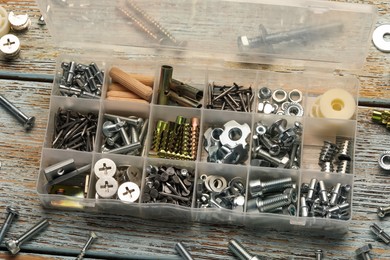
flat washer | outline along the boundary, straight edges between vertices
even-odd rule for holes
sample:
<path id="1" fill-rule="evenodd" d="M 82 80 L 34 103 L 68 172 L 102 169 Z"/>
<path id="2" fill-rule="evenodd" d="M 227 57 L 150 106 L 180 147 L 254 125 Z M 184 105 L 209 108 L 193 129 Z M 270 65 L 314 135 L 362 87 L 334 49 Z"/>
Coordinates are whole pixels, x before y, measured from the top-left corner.
<path id="1" fill-rule="evenodd" d="M 383 52 L 390 52 L 390 41 L 387 41 L 384 39 L 385 35 L 390 35 L 390 24 L 385 24 L 379 26 L 374 30 L 372 38 L 374 44 L 377 49 Z"/>
<path id="2" fill-rule="evenodd" d="M 388 170 L 386 171 L 390 170 L 390 151 L 387 151 L 383 152 L 380 156 L 378 160 L 379 166 L 384 170 Z"/>
<path id="3" fill-rule="evenodd" d="M 286 101 L 288 96 L 286 91 L 282 89 L 276 89 L 272 94 L 272 98 L 274 102 L 278 103 L 282 103 Z"/>

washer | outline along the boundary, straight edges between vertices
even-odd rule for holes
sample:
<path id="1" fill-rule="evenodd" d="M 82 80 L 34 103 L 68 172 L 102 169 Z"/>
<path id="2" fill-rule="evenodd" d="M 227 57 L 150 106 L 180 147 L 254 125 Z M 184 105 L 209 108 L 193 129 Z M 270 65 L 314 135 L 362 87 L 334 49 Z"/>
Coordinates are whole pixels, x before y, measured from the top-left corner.
<path id="1" fill-rule="evenodd" d="M 379 165 L 382 169 L 387 171 L 390 170 L 390 151 L 386 151 L 384 152 L 380 155 L 380 156 L 378 160 Z"/>
<path id="2" fill-rule="evenodd" d="M 373 42 L 376 48 L 381 51 L 384 52 L 390 52 L 390 41 L 387 41 L 384 39 L 385 35 L 390 35 L 390 24 L 385 24 L 379 26 L 374 30 L 372 38 L 373 38 Z"/>
<path id="3" fill-rule="evenodd" d="M 295 89 L 291 90 L 288 94 L 288 98 L 290 102 L 300 103 L 302 100 L 302 93 L 301 91 L 297 89 Z"/>
<path id="4" fill-rule="evenodd" d="M 282 89 L 277 89 L 273 92 L 272 97 L 273 101 L 277 103 L 282 103 L 286 101 L 288 96 L 286 91 Z"/>

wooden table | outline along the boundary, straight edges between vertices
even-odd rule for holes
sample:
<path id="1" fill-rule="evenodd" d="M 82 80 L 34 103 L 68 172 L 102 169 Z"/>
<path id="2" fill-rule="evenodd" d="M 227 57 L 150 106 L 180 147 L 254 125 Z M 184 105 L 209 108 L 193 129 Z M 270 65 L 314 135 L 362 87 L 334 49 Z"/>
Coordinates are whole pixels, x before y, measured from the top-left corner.
<path id="1" fill-rule="evenodd" d="M 89 229 L 99 233 L 99 239 L 88 252 L 87 257 L 97 259 L 180 259 L 174 249 L 175 242 L 181 241 L 188 247 L 195 259 L 236 259 L 227 249 L 228 239 L 235 238 L 253 252 L 269 259 L 314 259 L 314 250 L 319 249 L 326 251 L 326 259 L 355 259 L 354 249 L 368 243 L 373 243 L 372 256 L 376 259 L 390 259 L 390 248 L 376 239 L 369 230 L 369 225 L 373 222 L 379 223 L 384 229 L 390 232 L 389 218 L 380 221 L 376 214 L 376 207 L 390 204 L 390 174 L 379 169 L 377 159 L 381 151 L 389 149 L 389 133 L 384 126 L 373 124 L 370 117 L 373 107 L 390 107 L 390 54 L 382 53 L 371 44 L 365 67 L 357 74 L 361 85 L 360 91 L 353 208 L 354 214 L 348 233 L 342 236 L 315 232 L 281 232 L 266 228 L 256 231 L 251 231 L 240 226 L 193 223 L 181 224 L 106 214 L 97 214 L 46 209 L 42 208 L 35 187 L 38 173 L 42 146 L 48 117 L 49 101 L 56 58 L 62 51 L 55 47 L 46 28 L 37 24 L 40 14 L 35 2 L 31 0 L 5 1 L 1 4 L 9 11 L 30 14 L 32 24 L 29 31 L 19 36 L 22 43 L 21 57 L 11 62 L 0 60 L 0 94 L 5 95 L 27 114 L 36 116 L 36 124 L 32 131 L 26 133 L 20 125 L 2 109 L 0 109 L 0 159 L 1 163 L 0 176 L 0 216 L 5 219 L 5 208 L 9 205 L 14 205 L 20 208 L 20 217 L 12 226 L 6 238 L 16 237 L 43 217 L 50 218 L 52 224 L 45 232 L 25 244 L 17 257 L 11 258 L 4 245 L 0 245 L 0 259 L 74 259 L 87 239 Z M 373 4 L 377 6 L 379 11 L 378 25 L 390 22 L 390 1 L 373 1 L 339 1 Z M 270 67 L 275 70 L 289 70 L 289 68 Z"/>

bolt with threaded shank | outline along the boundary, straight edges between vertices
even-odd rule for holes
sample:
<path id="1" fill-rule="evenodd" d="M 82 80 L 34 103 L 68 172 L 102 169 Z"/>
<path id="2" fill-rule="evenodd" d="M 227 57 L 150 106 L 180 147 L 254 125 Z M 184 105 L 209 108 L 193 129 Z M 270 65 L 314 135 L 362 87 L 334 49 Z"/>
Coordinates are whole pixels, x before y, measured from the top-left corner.
<path id="1" fill-rule="evenodd" d="M 376 224 L 374 223 L 370 225 L 370 230 L 380 239 L 385 243 L 388 244 L 390 243 L 390 236 L 380 227 Z"/>
<path id="2" fill-rule="evenodd" d="M 291 188 L 293 186 L 293 182 L 291 177 L 285 177 L 287 178 L 282 178 L 264 182 L 259 179 L 249 181 L 249 189 L 252 196 L 253 197 L 259 196 L 263 196 L 266 192 L 267 193 L 274 191 L 278 191 L 283 190 L 287 188 Z"/>
<path id="3" fill-rule="evenodd" d="M 378 207 L 377 209 L 377 213 L 378 217 L 383 218 L 387 215 L 390 214 L 390 206 L 385 206 L 387 207 Z"/>
<path id="4" fill-rule="evenodd" d="M 31 129 L 34 125 L 35 121 L 35 117 L 32 116 L 32 117 L 26 115 L 20 110 L 16 107 L 8 100 L 7 100 L 4 96 L 0 95 L 0 104 L 5 108 L 22 123 L 25 129 L 27 130 Z"/>

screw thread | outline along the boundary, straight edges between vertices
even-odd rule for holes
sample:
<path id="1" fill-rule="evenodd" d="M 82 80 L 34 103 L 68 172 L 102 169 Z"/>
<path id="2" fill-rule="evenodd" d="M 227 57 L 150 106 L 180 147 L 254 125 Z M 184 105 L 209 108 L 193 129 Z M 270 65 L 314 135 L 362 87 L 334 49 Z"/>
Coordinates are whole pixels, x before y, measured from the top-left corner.
<path id="1" fill-rule="evenodd" d="M 260 184 L 262 192 L 263 193 L 270 192 L 268 191 L 282 190 L 286 188 L 292 187 L 292 179 L 291 177 L 287 177 L 285 178 L 277 179 L 265 182 L 261 182 Z"/>
<path id="2" fill-rule="evenodd" d="M 233 239 L 229 241 L 228 247 L 233 253 L 236 256 L 240 259 L 251 260 L 254 256 L 247 251 L 237 240 Z"/>
<path id="3" fill-rule="evenodd" d="M 339 147 L 339 151 L 337 155 L 337 159 L 340 160 L 346 160 L 350 161 L 351 159 L 351 152 L 352 144 L 351 140 L 346 139 L 338 142 L 337 145 Z"/>
<path id="4" fill-rule="evenodd" d="M 350 173 L 351 162 L 346 160 L 342 160 L 337 163 L 337 173 L 343 173 L 341 174 Z"/>
<path id="5" fill-rule="evenodd" d="M 18 243 L 21 244 L 28 240 L 39 232 L 43 229 L 49 226 L 49 221 L 46 219 L 44 219 L 38 223 L 25 233 L 18 239 Z"/>
<path id="6" fill-rule="evenodd" d="M 385 243 L 388 244 L 390 243 L 390 236 L 381 228 L 376 224 L 374 222 L 370 227 L 371 231 L 379 238 Z"/>
<path id="7" fill-rule="evenodd" d="M 271 198 L 269 198 L 262 200 L 258 199 L 257 202 L 258 210 L 261 212 L 267 212 L 271 211 L 280 207 L 283 207 L 289 205 L 291 202 L 290 196 L 287 194 L 282 194 Z"/>
<path id="8" fill-rule="evenodd" d="M 191 136 L 192 132 L 191 131 L 191 127 L 189 123 L 185 123 L 183 126 L 182 143 L 180 153 L 184 155 L 190 155 L 191 151 Z"/>
<path id="9" fill-rule="evenodd" d="M 199 137 L 200 128 L 199 127 L 199 118 L 192 118 L 191 120 L 192 124 L 191 131 L 191 156 L 195 161 L 197 154 L 197 148 Z"/>
<path id="10" fill-rule="evenodd" d="M 335 156 L 338 151 L 338 149 L 337 145 L 332 143 L 328 141 L 324 141 L 324 145 L 322 146 L 319 158 L 320 164 L 324 162 L 331 161 L 333 160 Z"/>
<path id="11" fill-rule="evenodd" d="M 324 162 L 321 166 L 321 171 L 324 172 L 328 173 L 333 172 L 334 172 L 334 167 L 332 162 Z"/>

